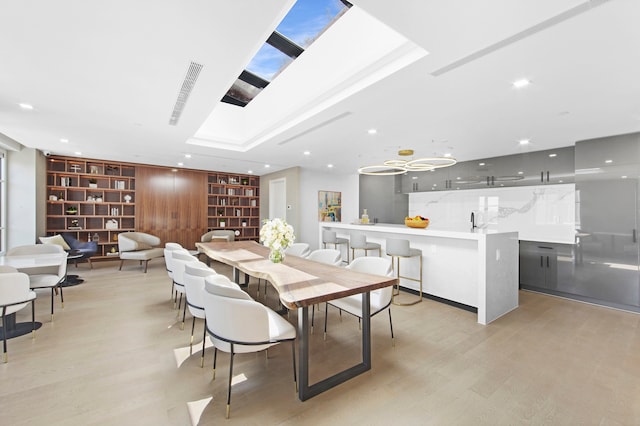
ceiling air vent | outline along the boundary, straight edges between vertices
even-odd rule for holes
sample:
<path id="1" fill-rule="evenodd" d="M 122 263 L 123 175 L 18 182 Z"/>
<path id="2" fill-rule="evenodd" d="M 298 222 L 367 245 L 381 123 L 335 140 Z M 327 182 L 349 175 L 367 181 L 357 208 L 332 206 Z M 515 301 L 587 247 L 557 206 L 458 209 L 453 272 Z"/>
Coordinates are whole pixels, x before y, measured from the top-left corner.
<path id="1" fill-rule="evenodd" d="M 177 125 L 178 122 L 183 111 L 189 96 L 198 78 L 199 74 L 204 65 L 193 62 L 191 62 L 188 69 L 178 94 L 169 122 L 170 125 Z"/>

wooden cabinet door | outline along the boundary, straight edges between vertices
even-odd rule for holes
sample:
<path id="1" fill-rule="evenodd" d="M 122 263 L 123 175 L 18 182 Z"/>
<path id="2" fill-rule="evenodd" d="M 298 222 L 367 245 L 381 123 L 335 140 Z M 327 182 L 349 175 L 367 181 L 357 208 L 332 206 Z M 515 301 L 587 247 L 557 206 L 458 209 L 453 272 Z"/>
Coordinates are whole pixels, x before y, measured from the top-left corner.
<path id="1" fill-rule="evenodd" d="M 176 242 L 189 249 L 193 249 L 195 244 L 206 231 L 207 227 L 207 173 L 193 170 L 179 170 L 174 173 L 171 169 L 140 166 L 136 168 L 137 201 L 136 218 L 137 230 L 158 236 L 163 244 L 167 242 Z"/>

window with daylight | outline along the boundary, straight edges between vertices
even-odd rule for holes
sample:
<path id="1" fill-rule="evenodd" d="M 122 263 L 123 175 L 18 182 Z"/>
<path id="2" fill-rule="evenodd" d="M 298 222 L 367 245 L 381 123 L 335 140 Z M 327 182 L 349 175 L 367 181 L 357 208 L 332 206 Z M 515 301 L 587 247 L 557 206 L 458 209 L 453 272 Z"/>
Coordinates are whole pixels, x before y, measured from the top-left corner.
<path id="1" fill-rule="evenodd" d="M 352 5 L 345 0 L 298 0 L 291 9 L 265 43 L 252 59 L 249 64 L 222 99 L 223 102 L 244 107 L 253 99 L 275 78 L 328 28 Z"/>

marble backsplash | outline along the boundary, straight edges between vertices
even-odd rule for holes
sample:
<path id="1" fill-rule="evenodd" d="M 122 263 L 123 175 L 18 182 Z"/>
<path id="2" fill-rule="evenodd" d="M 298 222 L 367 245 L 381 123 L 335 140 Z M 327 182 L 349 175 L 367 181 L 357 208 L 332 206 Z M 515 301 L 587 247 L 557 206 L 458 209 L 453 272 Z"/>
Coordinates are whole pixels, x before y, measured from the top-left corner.
<path id="1" fill-rule="evenodd" d="M 573 244 L 575 240 L 575 184 L 550 185 L 492 188 L 456 191 L 421 192 L 409 194 L 409 216 L 421 215 L 430 218 L 430 229 L 471 229 L 470 217 L 473 211 L 478 228 L 505 231 L 518 231 L 520 240 L 539 241 Z"/>

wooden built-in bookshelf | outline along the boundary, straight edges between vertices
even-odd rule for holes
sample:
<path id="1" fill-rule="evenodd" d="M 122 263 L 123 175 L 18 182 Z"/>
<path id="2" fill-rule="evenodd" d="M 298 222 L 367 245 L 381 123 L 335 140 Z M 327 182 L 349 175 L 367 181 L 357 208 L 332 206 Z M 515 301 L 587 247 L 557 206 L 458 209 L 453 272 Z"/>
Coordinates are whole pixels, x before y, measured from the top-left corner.
<path id="1" fill-rule="evenodd" d="M 120 232 L 135 231 L 135 166 L 121 163 L 61 157 L 48 157 L 47 162 L 47 206 L 46 229 L 48 235 L 67 233 L 81 241 L 93 240 L 98 242 L 97 258 L 112 255 L 112 250 L 117 250 L 117 236 Z"/>
<path id="2" fill-rule="evenodd" d="M 251 175 L 220 173 L 208 173 L 208 230 L 222 229 L 235 230 L 237 240 L 258 240 L 260 227 L 259 201 L 259 177 Z"/>
<path id="3" fill-rule="evenodd" d="M 98 252 L 93 259 L 107 259 L 118 255 L 117 235 L 122 232 L 136 231 L 145 232 L 158 236 L 162 242 L 177 242 L 188 248 L 194 248 L 201 235 L 211 230 L 222 229 L 235 231 L 237 240 L 258 240 L 260 227 L 260 180 L 259 176 L 182 169 L 177 174 L 175 169 L 149 165 L 58 156 L 47 157 L 46 181 L 46 235 L 67 234 L 81 241 L 98 240 Z"/>

